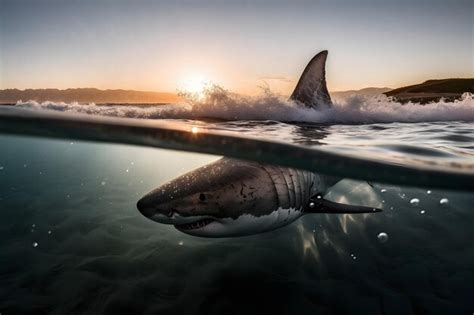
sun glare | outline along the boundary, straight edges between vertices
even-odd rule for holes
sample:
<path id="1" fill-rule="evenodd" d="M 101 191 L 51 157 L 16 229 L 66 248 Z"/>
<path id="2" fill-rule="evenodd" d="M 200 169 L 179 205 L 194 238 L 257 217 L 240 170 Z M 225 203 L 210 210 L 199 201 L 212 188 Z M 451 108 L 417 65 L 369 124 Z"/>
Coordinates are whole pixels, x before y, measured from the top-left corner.
<path id="1" fill-rule="evenodd" d="M 194 94 L 203 94 L 205 88 L 209 81 L 204 78 L 205 77 L 198 75 L 194 75 L 196 76 L 190 76 L 183 81 L 182 88 L 183 88 L 185 92 L 193 93 Z"/>

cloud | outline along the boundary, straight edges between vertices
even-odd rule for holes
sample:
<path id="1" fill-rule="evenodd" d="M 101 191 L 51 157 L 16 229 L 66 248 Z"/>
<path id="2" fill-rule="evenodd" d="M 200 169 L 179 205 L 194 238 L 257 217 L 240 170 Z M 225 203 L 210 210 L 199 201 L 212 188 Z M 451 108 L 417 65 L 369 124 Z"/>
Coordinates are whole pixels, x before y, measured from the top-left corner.
<path id="1" fill-rule="evenodd" d="M 293 80 L 283 76 L 265 76 L 263 77 L 259 77 L 259 80 L 263 80 L 265 81 L 270 80 L 274 80 L 284 82 L 293 82 Z"/>

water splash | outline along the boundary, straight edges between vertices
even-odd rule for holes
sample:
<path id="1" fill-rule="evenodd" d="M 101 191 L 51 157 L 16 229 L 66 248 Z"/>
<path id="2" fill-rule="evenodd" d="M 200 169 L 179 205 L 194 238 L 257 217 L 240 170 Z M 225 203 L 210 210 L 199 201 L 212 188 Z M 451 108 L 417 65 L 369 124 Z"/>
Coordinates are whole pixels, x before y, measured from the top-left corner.
<path id="1" fill-rule="evenodd" d="M 262 93 L 257 96 L 246 96 L 230 92 L 217 85 L 208 85 L 202 93 L 180 93 L 186 102 L 179 104 L 148 106 L 98 105 L 93 103 L 87 104 L 56 102 L 47 101 L 40 103 L 35 101 L 17 102 L 16 106 L 25 108 L 40 109 L 120 117 L 158 119 L 192 119 L 207 118 L 225 120 L 272 120 L 288 122 L 292 121 L 330 124 L 335 123 L 359 124 L 372 123 L 450 121 L 474 121 L 474 99 L 472 93 L 464 93 L 461 99 L 450 102 L 443 100 L 423 105 L 411 102 L 403 104 L 383 95 L 369 96 L 352 95 L 348 97 L 335 100 L 333 107 L 322 109 L 318 111 L 306 108 L 280 95 L 274 93 L 267 88 L 262 89 Z"/>

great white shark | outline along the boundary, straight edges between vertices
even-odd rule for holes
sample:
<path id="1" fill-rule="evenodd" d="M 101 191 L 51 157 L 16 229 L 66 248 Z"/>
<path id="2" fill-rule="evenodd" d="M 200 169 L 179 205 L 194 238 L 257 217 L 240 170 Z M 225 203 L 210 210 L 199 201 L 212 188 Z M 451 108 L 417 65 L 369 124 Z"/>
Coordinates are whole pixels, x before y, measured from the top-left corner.
<path id="1" fill-rule="evenodd" d="M 240 160 L 224 157 L 217 161 L 199 168 L 181 176 L 161 186 L 142 197 L 137 204 L 139 211 L 148 218 L 159 223 L 174 225 L 176 229 L 190 235 L 206 237 L 224 237 L 241 236 L 270 231 L 289 224 L 305 214 L 314 213 L 370 213 L 382 211 L 376 208 L 343 204 L 324 199 L 330 188 L 342 179 L 297 169 Z M 328 51 L 322 51 L 313 57 L 303 72 L 290 99 L 303 106 L 316 109 L 333 105 L 326 84 L 325 67 Z"/>

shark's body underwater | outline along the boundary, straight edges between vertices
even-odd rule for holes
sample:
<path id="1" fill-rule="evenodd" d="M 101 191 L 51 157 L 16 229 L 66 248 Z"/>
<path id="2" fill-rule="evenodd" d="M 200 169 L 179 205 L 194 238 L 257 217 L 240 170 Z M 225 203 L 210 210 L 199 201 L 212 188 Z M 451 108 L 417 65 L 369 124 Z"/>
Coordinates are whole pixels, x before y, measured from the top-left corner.
<path id="1" fill-rule="evenodd" d="M 215 162 L 192 171 L 173 180 L 152 191 L 139 200 L 137 206 L 141 213 L 150 219 L 161 223 L 174 225 L 178 230 L 191 235 L 207 237 L 225 237 L 249 235 L 272 230 L 289 224 L 306 213 L 364 213 L 381 211 L 376 208 L 341 204 L 325 200 L 323 197 L 333 185 L 341 179 L 302 170 L 245 161 L 225 157 Z M 333 105 L 326 86 L 325 73 L 325 64 L 328 51 L 322 51 L 315 56 L 306 67 L 290 99 L 313 109 Z"/>

